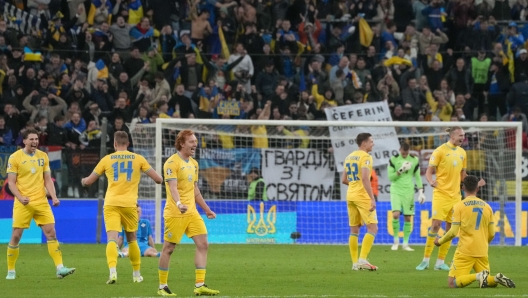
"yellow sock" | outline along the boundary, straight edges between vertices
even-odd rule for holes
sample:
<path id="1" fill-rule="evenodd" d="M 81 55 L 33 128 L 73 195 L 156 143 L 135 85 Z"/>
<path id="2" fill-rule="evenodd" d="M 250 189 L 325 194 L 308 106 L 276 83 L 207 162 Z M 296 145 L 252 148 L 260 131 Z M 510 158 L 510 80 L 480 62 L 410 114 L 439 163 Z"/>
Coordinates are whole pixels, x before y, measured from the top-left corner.
<path id="1" fill-rule="evenodd" d="M 445 258 L 448 253 L 452 241 L 451 240 L 442 244 L 439 249 L 438 255 L 438 259 L 445 260 Z"/>
<path id="2" fill-rule="evenodd" d="M 7 254 L 7 261 L 8 271 L 14 271 L 16 262 L 19 255 L 19 246 L 14 246 L 8 245 Z"/>
<path id="3" fill-rule="evenodd" d="M 430 258 L 431 255 L 435 245 L 434 244 L 434 243 L 435 238 L 436 240 L 437 234 L 436 232 L 429 232 L 427 237 L 426 242 L 424 253 L 424 258 Z"/>
<path id="4" fill-rule="evenodd" d="M 168 282 L 169 268 L 161 268 L 161 266 L 158 270 L 159 278 L 159 284 L 162 285 L 167 285 Z"/>
<path id="5" fill-rule="evenodd" d="M 59 244 L 58 240 L 48 240 L 47 242 L 48 250 L 49 254 L 53 260 L 55 264 L 55 266 L 62 265 L 63 263 L 62 259 L 62 255 Z"/>
<path id="6" fill-rule="evenodd" d="M 487 278 L 488 287 L 497 287 L 497 283 L 495 279 L 495 276 L 489 275 Z"/>
<path id="7" fill-rule="evenodd" d="M 457 287 L 461 288 L 469 285 L 475 281 L 476 281 L 476 274 L 468 274 L 470 275 L 465 275 L 457 277 L 455 279 Z"/>
<path id="8" fill-rule="evenodd" d="M 370 233 L 366 233 L 364 237 L 362 243 L 361 251 L 360 256 L 361 259 L 365 259 L 366 260 L 371 249 L 375 238 L 375 235 Z"/>
<path id="9" fill-rule="evenodd" d="M 129 257 L 134 271 L 138 271 L 140 270 L 141 258 L 141 253 L 138 245 L 137 240 L 129 242 L 128 241 L 129 247 Z"/>
<path id="10" fill-rule="evenodd" d="M 109 240 L 107 244 L 106 251 L 107 263 L 109 268 L 116 268 L 118 256 L 118 248 L 117 244 L 115 240 Z"/>
<path id="11" fill-rule="evenodd" d="M 203 284 L 205 282 L 205 278 L 206 270 L 205 268 L 200 268 L 195 270 L 195 274 L 196 278 L 195 277 L 195 282 L 198 286 L 198 284 Z"/>
<path id="12" fill-rule="evenodd" d="M 350 234 L 349 241 L 349 248 L 351 257 L 353 264 L 359 263 L 358 262 L 358 235 L 356 234 Z"/>

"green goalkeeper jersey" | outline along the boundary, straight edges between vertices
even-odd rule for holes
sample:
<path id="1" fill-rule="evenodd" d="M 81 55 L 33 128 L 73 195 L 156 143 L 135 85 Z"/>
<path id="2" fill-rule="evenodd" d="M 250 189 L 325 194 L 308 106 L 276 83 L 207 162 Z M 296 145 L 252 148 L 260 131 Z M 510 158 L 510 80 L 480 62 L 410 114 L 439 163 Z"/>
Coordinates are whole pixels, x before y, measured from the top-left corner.
<path id="1" fill-rule="evenodd" d="M 391 193 L 396 194 L 407 195 L 414 194 L 415 190 L 414 187 L 413 176 L 415 179 L 417 188 L 423 188 L 419 165 L 419 158 L 416 157 L 409 154 L 405 159 L 399 154 L 390 158 L 388 169 L 388 177 L 391 182 L 390 191 Z M 400 175 L 399 176 L 397 172 L 405 161 L 412 163 L 411 169 L 405 172 Z"/>

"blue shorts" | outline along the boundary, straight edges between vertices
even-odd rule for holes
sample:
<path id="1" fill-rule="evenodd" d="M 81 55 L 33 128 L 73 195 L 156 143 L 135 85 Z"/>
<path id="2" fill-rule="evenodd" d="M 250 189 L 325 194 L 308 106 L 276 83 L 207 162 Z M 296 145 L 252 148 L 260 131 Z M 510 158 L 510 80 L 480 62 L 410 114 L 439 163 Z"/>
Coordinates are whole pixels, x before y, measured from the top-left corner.
<path id="1" fill-rule="evenodd" d="M 148 243 L 137 241 L 139 247 L 141 256 L 144 257 L 144 253 L 150 248 L 151 248 L 148 244 Z M 127 248 L 129 247 L 128 242 L 125 242 L 123 246 L 123 248 Z"/>
<path id="2" fill-rule="evenodd" d="M 151 247 L 146 243 L 142 242 L 138 242 L 138 244 L 140 251 L 142 257 L 144 257 L 144 253 Z"/>

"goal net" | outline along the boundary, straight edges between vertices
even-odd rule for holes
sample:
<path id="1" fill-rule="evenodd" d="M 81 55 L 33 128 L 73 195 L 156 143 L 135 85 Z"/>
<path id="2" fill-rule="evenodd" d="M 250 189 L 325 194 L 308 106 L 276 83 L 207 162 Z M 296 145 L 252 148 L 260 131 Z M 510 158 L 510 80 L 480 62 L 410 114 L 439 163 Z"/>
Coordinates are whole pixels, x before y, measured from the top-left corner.
<path id="1" fill-rule="evenodd" d="M 431 207 L 432 189 L 424 177 L 429 158 L 434 149 L 448 140 L 447 127 L 462 126 L 466 137 L 462 146 L 467 151 L 467 173 L 485 179 L 487 184 L 480 191 L 479 196 L 490 204 L 494 211 L 497 233 L 493 244 L 521 245 L 521 237 L 526 231 L 526 216 L 522 217 L 522 170 L 528 167 L 523 163 L 521 122 L 365 122 L 338 121 L 338 114 L 333 121 L 290 121 L 187 119 L 157 119 L 156 124 L 139 124 L 131 130 L 135 152 L 143 155 L 161 175 L 164 161 L 176 152 L 174 144 L 177 133 L 185 129 L 193 130 L 198 140 L 198 148 L 195 158 L 199 164 L 199 187 L 205 199 L 218 218 L 214 220 L 205 219 L 211 243 L 297 243 L 348 244 L 349 230 L 346 200 L 346 186 L 340 182 L 344 158 L 358 147 L 353 143 L 359 132 L 371 132 L 375 143 L 372 154 L 378 181 L 376 189 L 378 201 L 377 208 L 379 231 L 374 243 L 389 244 L 393 243 L 392 214 L 390 203 L 390 182 L 387 176 L 387 167 L 390 156 L 398 153 L 401 141 L 411 144 L 411 153 L 419 158 L 421 175 L 427 200 L 424 204 L 416 203 L 410 244 L 424 244 L 431 221 Z M 162 242 L 163 228 L 163 210 L 166 198 L 164 185 L 157 185 L 149 179 L 142 179 L 139 194 L 144 217 L 153 222 L 156 243 Z M 248 199 L 266 197 L 266 201 Z M 192 241 L 184 236 L 183 243 Z M 260 187 L 262 180 L 266 187 Z"/>

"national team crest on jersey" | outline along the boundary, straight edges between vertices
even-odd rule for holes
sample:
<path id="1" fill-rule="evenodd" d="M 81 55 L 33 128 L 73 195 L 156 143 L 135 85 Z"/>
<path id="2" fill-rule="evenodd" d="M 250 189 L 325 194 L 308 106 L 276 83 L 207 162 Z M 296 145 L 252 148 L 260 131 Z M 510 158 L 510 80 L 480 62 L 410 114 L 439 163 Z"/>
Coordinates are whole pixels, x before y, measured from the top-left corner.
<path id="1" fill-rule="evenodd" d="M 31 168 L 31 173 L 34 174 L 36 173 L 36 169 L 35 168 Z"/>
<path id="2" fill-rule="evenodd" d="M 188 177 L 188 181 L 191 182 L 192 182 L 193 178 L 191 174 L 189 174 Z"/>

